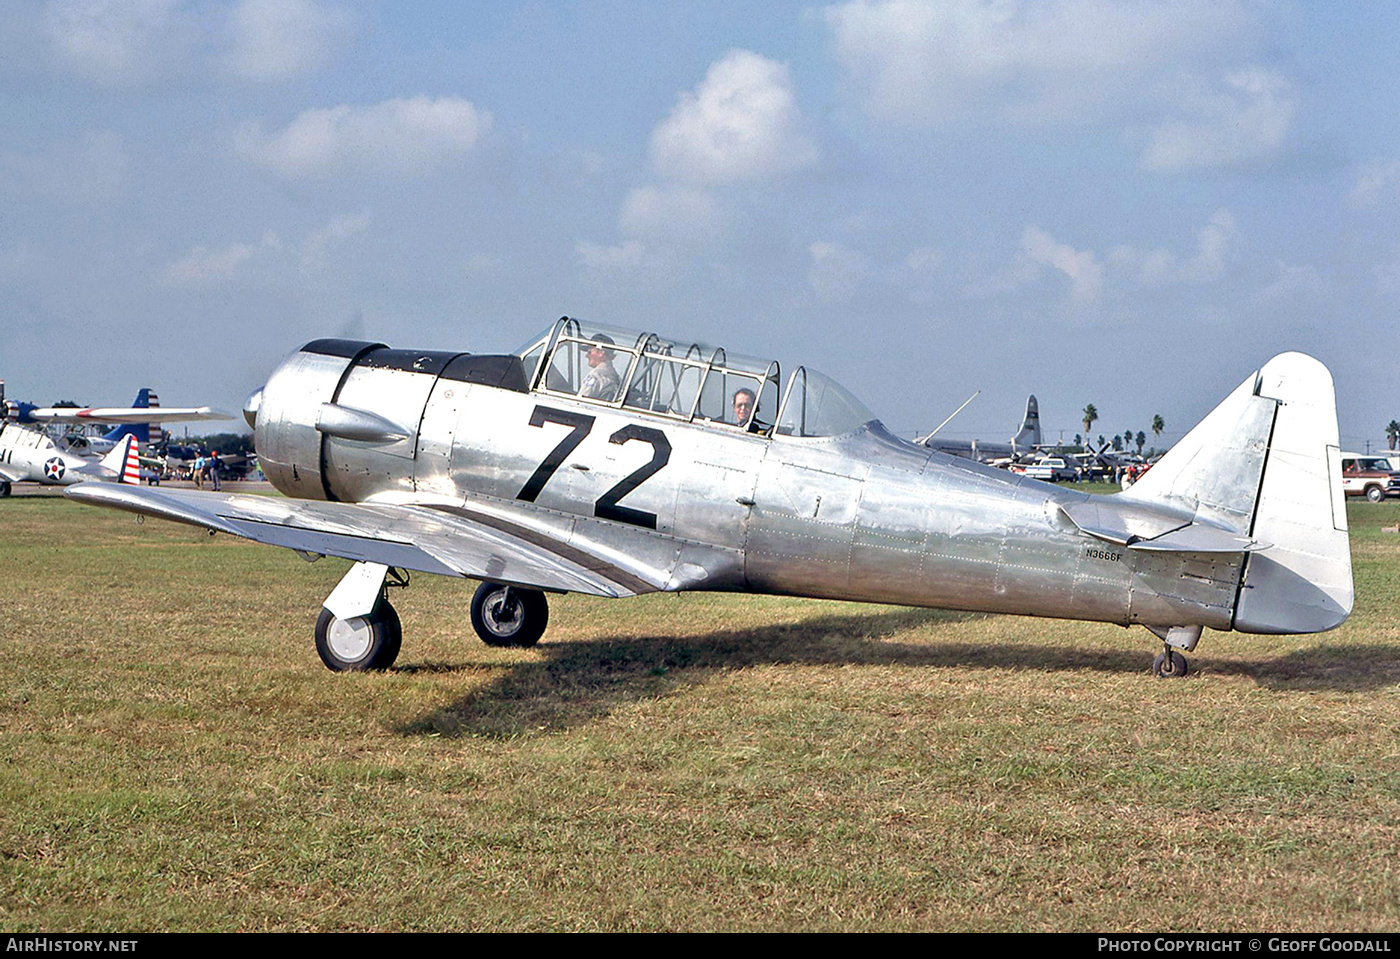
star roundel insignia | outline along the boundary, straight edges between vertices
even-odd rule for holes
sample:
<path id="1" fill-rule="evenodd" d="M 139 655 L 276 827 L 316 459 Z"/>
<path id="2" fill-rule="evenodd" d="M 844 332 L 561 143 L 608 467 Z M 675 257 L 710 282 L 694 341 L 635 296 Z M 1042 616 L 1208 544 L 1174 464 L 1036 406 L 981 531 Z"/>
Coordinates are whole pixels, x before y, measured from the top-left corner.
<path id="1" fill-rule="evenodd" d="M 44 463 L 44 476 L 46 480 L 61 480 L 65 472 L 65 465 L 61 458 L 57 457 L 52 457 Z"/>

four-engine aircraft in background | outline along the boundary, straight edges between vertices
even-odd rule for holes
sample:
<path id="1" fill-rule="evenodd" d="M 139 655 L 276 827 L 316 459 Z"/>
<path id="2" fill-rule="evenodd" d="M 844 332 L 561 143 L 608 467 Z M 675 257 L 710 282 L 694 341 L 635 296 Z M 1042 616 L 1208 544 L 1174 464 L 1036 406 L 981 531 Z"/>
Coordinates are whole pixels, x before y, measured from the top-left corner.
<path id="1" fill-rule="evenodd" d="M 325 602 L 315 628 L 316 650 L 332 670 L 378 669 L 394 663 L 402 631 L 385 586 L 404 583 L 409 570 L 480 579 L 470 614 L 480 638 L 494 645 L 531 645 L 546 631 L 548 591 L 622 597 L 657 591 L 743 591 L 1142 625 L 1162 642 L 1154 672 L 1179 677 L 1204 628 L 1260 633 L 1307 633 L 1331 629 L 1348 618 L 1353 594 L 1332 379 L 1322 363 L 1286 352 L 1251 374 L 1129 491 L 1098 496 L 1039 482 L 896 438 L 850 393 L 818 371 L 730 353 L 724 349 L 589 324 L 565 316 L 516 353 L 488 355 L 391 349 L 381 343 L 314 340 L 286 359 L 245 405 L 263 470 L 287 499 L 83 483 L 65 491 L 72 498 L 208 528 L 297 551 L 307 558 L 335 555 L 355 562 Z"/>
<path id="2" fill-rule="evenodd" d="M 1042 436 L 1037 398 L 1033 394 L 1028 396 L 1025 413 L 1019 430 L 1007 443 L 985 442 L 977 440 L 963 440 L 939 437 L 934 433 L 916 440 L 917 444 L 952 455 L 983 462 L 1001 461 L 1015 461 L 1032 453 L 1042 445 Z"/>

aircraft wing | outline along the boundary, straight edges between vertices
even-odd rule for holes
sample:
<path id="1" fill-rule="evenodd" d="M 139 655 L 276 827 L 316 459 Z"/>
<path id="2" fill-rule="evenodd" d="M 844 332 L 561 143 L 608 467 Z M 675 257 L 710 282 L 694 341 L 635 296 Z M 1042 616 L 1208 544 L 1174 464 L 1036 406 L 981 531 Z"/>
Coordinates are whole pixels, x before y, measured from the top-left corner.
<path id="1" fill-rule="evenodd" d="M 64 495 L 80 501 L 194 525 L 307 554 L 327 555 L 439 574 L 476 578 L 541 589 L 583 593 L 616 598 L 660 590 L 666 581 L 660 572 L 627 568 L 612 559 L 569 544 L 565 535 L 527 526 L 462 503 L 352 504 L 87 482 L 67 488 Z"/>
<path id="2" fill-rule="evenodd" d="M 58 407 L 32 409 L 28 416 L 37 421 L 70 422 L 84 422 L 121 425 L 158 422 L 158 423 L 232 419 L 231 415 L 206 407 L 190 408 L 156 407 L 73 408 Z"/>

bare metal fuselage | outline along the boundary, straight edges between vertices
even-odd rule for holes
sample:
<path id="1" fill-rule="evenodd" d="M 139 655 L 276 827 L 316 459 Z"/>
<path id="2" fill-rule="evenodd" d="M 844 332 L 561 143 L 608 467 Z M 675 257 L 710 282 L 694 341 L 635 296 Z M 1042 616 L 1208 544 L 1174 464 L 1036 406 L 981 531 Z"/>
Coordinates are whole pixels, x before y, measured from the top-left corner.
<path id="1" fill-rule="evenodd" d="M 1163 626 L 1190 624 L 1229 630 L 1241 582 L 1244 553 L 1139 552 L 1086 536 L 1064 512 L 1091 497 L 943 454 L 897 439 L 876 422 L 833 437 L 761 436 L 719 422 L 685 421 L 545 391 L 529 392 L 520 373 L 488 364 L 503 358 L 387 351 L 357 357 L 351 344 L 341 354 L 302 351 L 287 360 L 266 384 L 257 415 L 257 445 L 263 470 L 287 496 L 357 503 L 425 503 L 525 538 L 533 535 L 636 572 L 633 580 L 613 575 L 627 593 L 687 589 L 733 590 Z"/>

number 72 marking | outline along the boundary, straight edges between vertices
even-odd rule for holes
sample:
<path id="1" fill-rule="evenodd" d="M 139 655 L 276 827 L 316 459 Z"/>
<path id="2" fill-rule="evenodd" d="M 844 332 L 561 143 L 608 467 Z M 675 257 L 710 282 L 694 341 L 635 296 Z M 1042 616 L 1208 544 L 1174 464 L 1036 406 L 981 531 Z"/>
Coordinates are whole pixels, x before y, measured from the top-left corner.
<path id="1" fill-rule="evenodd" d="M 625 477 L 597 499 L 594 510 L 594 516 L 651 529 L 657 528 L 657 514 L 619 505 L 619 501 L 668 464 L 672 446 L 661 430 L 630 423 L 609 436 L 609 443 L 622 445 L 634 439 L 651 445 L 653 453 L 651 460 Z M 596 417 L 537 405 L 528 421 L 532 427 L 542 427 L 546 423 L 554 423 L 571 427 L 570 431 L 551 451 L 535 470 L 517 495 L 520 500 L 534 502 L 546 484 L 570 454 L 577 448 L 592 429 Z"/>

